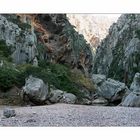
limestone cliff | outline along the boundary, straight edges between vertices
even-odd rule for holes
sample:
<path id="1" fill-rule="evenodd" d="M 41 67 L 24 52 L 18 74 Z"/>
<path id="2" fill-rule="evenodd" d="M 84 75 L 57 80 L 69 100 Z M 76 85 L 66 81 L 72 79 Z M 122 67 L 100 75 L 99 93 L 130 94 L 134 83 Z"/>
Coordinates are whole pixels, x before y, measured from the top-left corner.
<path id="1" fill-rule="evenodd" d="M 114 21 L 115 23 L 120 15 L 118 14 L 113 14 L 115 15 L 109 14 L 67 14 L 67 16 L 69 19 L 70 23 L 74 25 L 75 26 L 77 31 L 84 35 L 84 36 L 87 41 L 91 45 L 94 52 L 95 52 L 98 45 L 100 44 L 101 40 L 105 38 L 108 33 L 109 26 L 110 27 L 113 23 Z"/>
<path id="2" fill-rule="evenodd" d="M 10 47 L 11 53 L 11 57 L 13 58 L 13 62 L 17 64 L 29 63 L 30 62 L 34 59 L 37 54 L 37 50 L 36 47 L 37 43 L 36 36 L 33 31 L 30 25 L 26 23 L 22 23 L 17 15 L 0 15 L 0 39 L 1 41 L 5 41 L 6 45 L 7 45 Z"/>
<path id="3" fill-rule="evenodd" d="M 0 40 L 4 40 L 8 46 L 12 46 L 12 56 L 14 63 L 18 64 L 27 63 L 33 63 L 34 59 L 40 60 L 44 60 L 48 61 L 52 63 L 59 63 L 67 65 L 71 67 L 71 68 L 75 68 L 75 67 L 79 69 L 83 72 L 87 74 L 91 72 L 92 70 L 92 66 L 93 62 L 92 53 L 90 46 L 85 40 L 83 35 L 79 34 L 69 22 L 65 14 L 15 14 L 10 14 L 8 15 L 0 15 Z"/>
<path id="4" fill-rule="evenodd" d="M 138 14 L 124 14 L 118 19 L 117 23 L 115 23 L 111 26 L 109 30 L 109 34 L 107 36 L 98 47 L 95 58 L 93 72 L 96 73 L 108 75 L 107 76 L 124 82 L 129 85 L 130 85 L 131 82 L 136 72 L 140 72 L 140 23 L 140 15 Z"/>
<path id="5" fill-rule="evenodd" d="M 75 67 L 79 69 L 85 73 L 90 73 L 92 69 L 93 59 L 91 48 L 89 44 L 87 44 L 86 40 L 85 40 L 83 35 L 78 33 L 70 23 L 67 18 L 65 14 L 43 14 L 41 15 L 35 15 L 34 19 L 35 25 L 35 31 L 37 32 L 38 36 L 37 35 L 38 41 L 38 48 L 40 47 L 39 45 L 44 45 L 45 48 L 43 52 L 44 54 L 43 59 L 46 59 L 54 63 L 60 63 L 68 65 L 72 68 L 76 68 Z"/>

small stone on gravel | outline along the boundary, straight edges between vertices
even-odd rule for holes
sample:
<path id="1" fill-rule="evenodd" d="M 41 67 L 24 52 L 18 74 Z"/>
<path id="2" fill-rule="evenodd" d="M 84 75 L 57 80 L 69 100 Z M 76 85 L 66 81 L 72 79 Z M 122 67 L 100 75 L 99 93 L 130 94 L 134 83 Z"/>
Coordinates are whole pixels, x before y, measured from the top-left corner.
<path id="1" fill-rule="evenodd" d="M 16 113 L 14 109 L 9 109 L 7 108 L 3 110 L 3 116 L 7 118 L 14 117 L 16 116 Z"/>

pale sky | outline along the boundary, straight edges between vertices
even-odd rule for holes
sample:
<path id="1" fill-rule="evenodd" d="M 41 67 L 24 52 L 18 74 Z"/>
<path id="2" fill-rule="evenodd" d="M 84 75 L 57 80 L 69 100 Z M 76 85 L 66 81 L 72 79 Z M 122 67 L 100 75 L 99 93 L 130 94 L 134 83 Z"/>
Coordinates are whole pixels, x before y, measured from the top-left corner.
<path id="1" fill-rule="evenodd" d="M 94 14 L 92 15 L 101 16 L 114 17 L 118 17 L 122 15 L 120 14 Z"/>

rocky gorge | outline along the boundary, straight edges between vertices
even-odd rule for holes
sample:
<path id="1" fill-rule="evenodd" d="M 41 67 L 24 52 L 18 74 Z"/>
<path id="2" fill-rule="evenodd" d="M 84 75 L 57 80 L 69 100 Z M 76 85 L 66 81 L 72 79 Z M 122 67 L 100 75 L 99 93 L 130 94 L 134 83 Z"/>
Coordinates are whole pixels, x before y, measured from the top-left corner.
<path id="1" fill-rule="evenodd" d="M 140 14 L 122 14 L 115 23 L 111 24 L 107 35 L 95 44 L 94 52 L 91 43 L 87 43 L 85 37 L 77 31 L 75 26 L 70 23 L 66 14 L 4 14 L 0 16 L 0 106 L 34 106 L 58 104 L 73 104 L 93 106 L 110 106 L 129 107 L 140 107 L 140 30 Z M 16 116 L 15 111 L 8 109 L 10 110 L 4 110 L 4 117 L 8 116 L 7 118 Z"/>

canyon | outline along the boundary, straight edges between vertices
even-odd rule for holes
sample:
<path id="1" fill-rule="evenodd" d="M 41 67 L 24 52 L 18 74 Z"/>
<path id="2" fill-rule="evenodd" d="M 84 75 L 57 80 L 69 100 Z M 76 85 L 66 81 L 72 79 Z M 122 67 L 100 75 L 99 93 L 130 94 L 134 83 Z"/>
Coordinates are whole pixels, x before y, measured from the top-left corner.
<path id="1" fill-rule="evenodd" d="M 0 105 L 5 107 L 10 106 L 18 112 L 15 108 L 23 106 L 28 118 L 28 110 L 41 105 L 44 111 L 45 106 L 60 106 L 65 106 L 69 108 L 67 104 L 78 104 L 77 107 L 82 111 L 82 106 L 88 105 L 88 111 L 94 113 L 90 110 L 93 108 L 97 114 L 98 110 L 111 110 L 112 114 L 114 114 L 117 108 L 119 113 L 122 108 L 124 111 L 120 116 L 122 116 L 125 111 L 129 114 L 132 116 L 133 110 L 125 107 L 140 107 L 140 27 L 140 15 L 138 14 L 107 15 L 89 14 L 9 14 L 1 14 L 0 17 Z M 16 113 L 12 109 L 8 109 L 3 111 L 5 113 L 10 122 L 12 117 L 16 117 Z M 1 125 L 5 125 L 5 119 L 0 122 Z M 91 121 L 92 125 L 96 126 L 98 123 Z M 118 121 L 118 124 L 109 124 L 112 125 L 124 125 Z M 77 110 L 73 105 L 69 105 L 72 109 Z M 138 109 L 135 109 L 134 111 L 137 115 Z M 129 122 L 126 126 L 131 125 Z M 85 123 L 84 126 L 89 124 Z"/>

